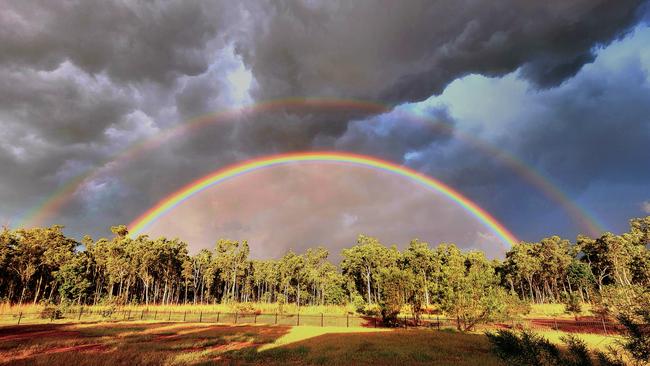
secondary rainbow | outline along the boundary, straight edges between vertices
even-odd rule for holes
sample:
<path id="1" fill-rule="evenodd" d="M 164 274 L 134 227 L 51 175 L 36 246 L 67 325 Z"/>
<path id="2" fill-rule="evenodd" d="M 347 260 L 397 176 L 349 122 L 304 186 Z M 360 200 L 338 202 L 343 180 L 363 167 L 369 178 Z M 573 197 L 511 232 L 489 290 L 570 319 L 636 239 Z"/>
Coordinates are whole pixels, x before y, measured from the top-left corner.
<path id="1" fill-rule="evenodd" d="M 22 227 L 43 224 L 47 218 L 53 217 L 59 209 L 71 200 L 82 186 L 102 175 L 111 174 L 112 170 L 136 158 L 142 153 L 156 148 L 166 141 L 215 123 L 230 121 L 242 114 L 256 114 L 291 108 L 300 108 L 320 110 L 356 110 L 373 114 L 389 113 L 394 107 L 371 102 L 346 99 L 306 98 L 288 98 L 286 99 L 269 101 L 201 116 L 161 132 L 142 142 L 135 144 L 120 152 L 100 166 L 72 179 L 55 191 L 38 205 L 34 206 L 17 220 L 17 227 Z M 463 142 L 507 165 L 510 169 L 562 207 L 587 235 L 597 236 L 604 231 L 604 226 L 585 210 L 575 203 L 553 183 L 519 158 L 498 147 L 483 141 L 443 123 L 434 123 L 426 117 L 407 111 L 406 118 L 452 133 Z"/>
<path id="2" fill-rule="evenodd" d="M 280 165 L 307 162 L 330 162 L 350 164 L 376 169 L 394 174 L 409 179 L 444 195 L 460 206 L 480 221 L 509 246 L 518 242 L 517 238 L 497 220 L 487 212 L 459 192 L 439 181 L 409 168 L 371 157 L 362 155 L 336 152 L 302 152 L 267 156 L 226 167 L 218 170 L 187 185 L 164 199 L 144 213 L 128 226 L 132 236 L 141 234 L 149 225 L 191 197 L 204 190 L 234 177 L 262 169 Z"/>

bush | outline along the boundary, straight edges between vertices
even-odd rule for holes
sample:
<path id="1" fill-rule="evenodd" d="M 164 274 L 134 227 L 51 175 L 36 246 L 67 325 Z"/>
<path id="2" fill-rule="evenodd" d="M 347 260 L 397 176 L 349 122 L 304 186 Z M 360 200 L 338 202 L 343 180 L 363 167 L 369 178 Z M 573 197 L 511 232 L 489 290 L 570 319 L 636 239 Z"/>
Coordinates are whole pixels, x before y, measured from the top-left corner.
<path id="1" fill-rule="evenodd" d="M 102 316 L 104 318 L 111 318 L 116 311 L 117 311 L 117 307 L 114 305 L 112 305 L 100 311 L 100 316 Z"/>
<path id="2" fill-rule="evenodd" d="M 278 305 L 277 311 L 278 313 L 283 314 L 285 313 L 285 308 L 286 300 L 284 296 L 280 295 L 277 299 L 277 307 Z"/>
<path id="3" fill-rule="evenodd" d="M 232 311 L 241 314 L 246 314 L 250 315 L 255 314 L 260 314 L 261 312 L 259 309 L 255 308 L 255 306 L 251 303 L 233 303 L 230 307 Z"/>
<path id="4" fill-rule="evenodd" d="M 398 318 L 400 311 L 400 307 L 396 306 L 391 306 L 386 304 L 382 304 L 381 309 L 382 323 L 383 321 L 384 326 L 391 327 L 399 327 L 399 318 Z"/>
<path id="5" fill-rule="evenodd" d="M 546 339 L 528 330 L 525 330 L 518 334 L 509 330 L 499 330 L 495 333 L 488 332 L 486 335 L 493 346 L 493 350 L 496 355 L 510 365 L 537 365 L 542 366 L 549 365 L 563 365 L 561 358 L 559 349 L 553 344 Z"/>
<path id="6" fill-rule="evenodd" d="M 626 328 L 625 340 L 620 347 L 610 348 L 608 353 L 596 352 L 597 360 L 593 359 L 585 343 L 580 339 L 572 335 L 561 338 L 566 346 L 566 351 L 562 352 L 553 344 L 546 339 L 527 330 L 519 333 L 508 330 L 500 330 L 495 333 L 488 332 L 486 335 L 493 347 L 493 352 L 509 365 L 536 365 L 540 366 L 553 365 L 580 366 L 619 366 L 632 365 L 641 366 L 650 365 L 650 329 L 641 324 L 637 323 L 629 317 L 622 316 L 619 320 Z M 650 320 L 650 310 L 645 314 L 641 315 L 645 322 Z"/>
<path id="7" fill-rule="evenodd" d="M 377 304 L 369 304 L 364 306 L 361 313 L 369 316 L 377 316 L 381 314 L 382 308 Z"/>
<path id="8" fill-rule="evenodd" d="M 593 364 L 589 351 L 584 341 L 574 335 L 570 335 L 565 337 L 560 337 L 567 347 L 567 355 L 564 360 L 566 366 L 589 366 Z"/>
<path id="9" fill-rule="evenodd" d="M 623 338 L 618 347 L 610 348 L 608 353 L 598 353 L 602 365 L 614 366 L 625 365 L 627 360 L 634 360 L 634 364 L 639 366 L 650 365 L 650 324 L 650 309 L 647 304 L 650 303 L 650 289 L 645 289 L 639 286 L 615 288 L 611 286 L 604 290 L 599 301 L 599 308 L 603 309 L 603 313 L 615 315 L 618 321 L 625 329 Z"/>
<path id="10" fill-rule="evenodd" d="M 357 313 L 362 314 L 363 314 L 364 308 L 366 304 L 365 300 L 363 298 L 359 293 L 355 292 L 352 296 L 352 304 L 354 307 Z"/>
<path id="11" fill-rule="evenodd" d="M 577 322 L 578 317 L 582 310 L 582 306 L 580 296 L 575 292 L 571 293 L 564 293 L 563 295 L 564 299 L 563 304 L 564 302 L 565 312 L 568 313 L 573 314 Z"/>
<path id="12" fill-rule="evenodd" d="M 55 307 L 49 306 L 47 306 L 41 311 L 40 316 L 41 319 L 61 319 L 63 318 L 63 314 L 61 310 Z"/>

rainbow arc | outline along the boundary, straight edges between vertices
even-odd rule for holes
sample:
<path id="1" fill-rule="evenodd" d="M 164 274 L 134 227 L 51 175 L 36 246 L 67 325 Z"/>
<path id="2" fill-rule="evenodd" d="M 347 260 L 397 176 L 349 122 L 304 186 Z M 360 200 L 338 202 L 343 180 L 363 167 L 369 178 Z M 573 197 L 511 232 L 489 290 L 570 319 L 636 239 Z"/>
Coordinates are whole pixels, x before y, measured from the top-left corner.
<path id="1" fill-rule="evenodd" d="M 225 167 L 192 182 L 164 199 L 141 215 L 128 226 L 132 236 L 142 233 L 155 221 L 173 209 L 193 196 L 209 188 L 228 180 L 247 173 L 280 165 L 311 162 L 331 162 L 355 165 L 387 172 L 406 178 L 435 191 L 447 197 L 481 222 L 507 245 L 511 246 L 519 240 L 495 218 L 468 198 L 444 183 L 409 168 L 368 156 L 348 153 L 334 152 L 303 152 L 268 156 Z"/>

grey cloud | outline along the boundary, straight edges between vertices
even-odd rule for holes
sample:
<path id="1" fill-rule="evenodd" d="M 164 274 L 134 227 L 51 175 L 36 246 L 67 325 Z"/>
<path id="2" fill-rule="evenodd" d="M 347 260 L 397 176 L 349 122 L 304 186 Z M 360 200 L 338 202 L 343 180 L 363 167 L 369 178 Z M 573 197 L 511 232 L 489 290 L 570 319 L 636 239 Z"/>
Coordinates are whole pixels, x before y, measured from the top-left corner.
<path id="1" fill-rule="evenodd" d="M 143 80 L 170 81 L 178 74 L 195 75 L 204 72 L 209 64 L 209 55 L 206 51 L 209 42 L 214 41 L 221 24 L 225 23 L 229 9 L 226 2 L 208 2 L 162 1 L 144 2 L 88 1 L 55 2 L 50 1 L 17 1 L 4 5 L 0 24 L 0 63 L 31 66 L 43 69 L 52 69 L 65 60 L 69 60 L 90 73 L 106 72 L 115 79 L 130 82 Z"/>
<path id="2" fill-rule="evenodd" d="M 502 0 L 494 1 L 430 1 L 253 2 L 237 3 L 228 1 L 203 2 L 171 1 L 131 2 L 93 1 L 60 3 L 51 1 L 7 2 L 0 13 L 0 195 L 3 202 L 0 217 L 14 217 L 76 175 L 99 168 L 101 172 L 81 186 L 70 203 L 48 222 L 64 222 L 73 233 L 104 233 L 109 225 L 128 222 L 162 197 L 218 167 L 264 154 L 313 149 L 339 149 L 371 154 L 408 165 L 465 188 L 471 197 L 495 207 L 506 198 L 485 188 L 500 183 L 517 192 L 517 182 L 505 181 L 503 168 L 457 144 L 453 130 L 454 116 L 443 109 L 429 111 L 432 117 L 453 127 L 447 131 L 420 124 L 386 119 L 369 110 L 286 107 L 262 113 L 243 114 L 176 137 L 126 162 L 110 163 L 120 152 L 164 129 L 180 125 L 192 117 L 227 107 L 232 103 L 227 75 L 242 60 L 254 77 L 254 100 L 301 96 L 367 99 L 389 104 L 419 100 L 442 91 L 451 80 L 470 73 L 500 75 L 518 69 L 522 76 L 548 88 L 576 74 L 592 57 L 593 48 L 617 38 L 637 21 L 641 1 L 557 0 L 537 3 Z M 556 164 L 543 148 L 555 136 L 535 126 L 536 138 L 522 138 L 521 153 L 558 176 L 567 176 L 580 159 L 572 158 Z M 564 132 L 556 154 L 568 153 L 572 141 L 594 141 L 597 135 L 571 141 L 569 128 L 586 103 L 565 116 L 558 110 L 553 128 Z M 564 108 L 559 96 L 550 107 Z M 645 136 L 628 136 L 635 144 Z M 519 135 L 527 135 L 523 121 Z M 631 113 L 625 121 L 633 126 Z"/>
<path id="3" fill-rule="evenodd" d="M 255 95 L 261 99 L 272 99 L 287 96 L 333 96 L 385 101 L 394 103 L 421 100 L 438 93 L 453 79 L 471 73 L 498 75 L 513 71 L 523 65 L 529 78 L 544 86 L 553 85 L 576 73 L 582 65 L 592 59 L 591 50 L 595 45 L 605 43 L 619 36 L 638 20 L 641 1 L 595 1 L 591 0 L 530 2 L 502 0 L 489 2 L 481 1 L 411 1 L 406 3 L 389 1 L 281 2 L 255 6 L 254 10 L 272 15 L 265 18 L 238 44 L 245 61 L 252 69 L 259 85 Z"/>
<path id="4" fill-rule="evenodd" d="M 650 214 L 650 200 L 648 201 L 646 201 L 642 202 L 641 206 L 641 210 L 645 213 Z"/>
<path id="5" fill-rule="evenodd" d="M 0 110 L 2 110 L 3 126 L 17 125 L 19 129 L 25 129 L 27 134 L 32 133 L 43 139 L 48 144 L 72 144 L 89 142 L 100 138 L 105 128 L 132 109 L 133 105 L 129 97 L 129 92 L 114 86 L 111 82 L 100 77 L 94 78 L 81 72 L 70 64 L 63 64 L 56 69 L 48 72 L 29 69 L 7 68 L 0 71 Z"/>

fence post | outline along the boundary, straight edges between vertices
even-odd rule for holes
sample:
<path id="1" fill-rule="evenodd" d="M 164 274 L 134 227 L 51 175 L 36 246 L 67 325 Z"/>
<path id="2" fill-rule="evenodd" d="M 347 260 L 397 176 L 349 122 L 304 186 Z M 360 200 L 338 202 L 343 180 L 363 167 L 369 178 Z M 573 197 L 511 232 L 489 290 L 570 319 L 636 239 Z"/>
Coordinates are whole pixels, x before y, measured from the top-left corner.
<path id="1" fill-rule="evenodd" d="M 254 322 L 256 325 L 257 321 L 256 322 L 257 318 L 258 314 L 256 313 L 255 312 L 254 318 Z"/>
<path id="2" fill-rule="evenodd" d="M 171 319 L 171 316 L 172 312 L 170 309 L 168 317 L 168 321 L 172 320 Z"/>
<path id="3" fill-rule="evenodd" d="M 202 320 L 202 310 L 200 313 L 200 317 L 199 321 L 201 324 Z"/>
<path id="4" fill-rule="evenodd" d="M 83 306 L 81 307 L 80 308 L 78 319 L 80 321 L 82 314 L 83 310 Z"/>
<path id="5" fill-rule="evenodd" d="M 377 328 L 377 318 L 375 317 L 373 317 L 374 325 L 375 328 Z"/>
<path id="6" fill-rule="evenodd" d="M 23 313 L 22 312 L 22 310 L 19 314 L 18 322 L 17 325 L 21 325 L 20 324 L 22 317 Z"/>
<path id="7" fill-rule="evenodd" d="M 156 320 L 157 316 L 157 309 L 154 314 L 154 320 Z"/>
<path id="8" fill-rule="evenodd" d="M 324 325 L 323 320 L 323 313 L 321 313 L 321 327 L 325 326 Z"/>
<path id="9" fill-rule="evenodd" d="M 275 323 L 277 326 L 278 322 L 278 314 L 276 311 L 275 316 Z"/>
<path id="10" fill-rule="evenodd" d="M 238 312 L 235 312 L 235 314 L 234 323 L 237 324 L 238 316 Z"/>
<path id="11" fill-rule="evenodd" d="M 220 318 L 220 312 L 218 312 L 217 315 L 217 324 L 219 322 Z"/>
<path id="12" fill-rule="evenodd" d="M 299 327 L 300 323 L 300 316 L 298 312 L 297 317 L 297 324 Z"/>
<path id="13" fill-rule="evenodd" d="M 346 327 L 349 327 L 349 314 L 350 313 L 346 314 Z"/>
<path id="14" fill-rule="evenodd" d="M 605 334 L 608 334 L 605 321 L 604 322 L 604 317 L 601 318 L 601 319 L 603 327 Z"/>
<path id="15" fill-rule="evenodd" d="M 185 309 L 184 313 L 183 322 L 187 321 L 186 320 L 186 316 L 187 312 Z"/>
<path id="16" fill-rule="evenodd" d="M 140 321 L 141 320 L 143 320 L 145 310 L 143 309 L 141 313 Z"/>
<path id="17" fill-rule="evenodd" d="M 408 327 L 407 322 L 407 318 L 408 317 L 404 316 L 404 326 L 406 330 Z"/>
<path id="18" fill-rule="evenodd" d="M 555 317 L 554 320 L 555 330 L 558 330 L 559 328 L 557 323 L 557 319 Z"/>
<path id="19" fill-rule="evenodd" d="M 438 314 L 437 317 L 437 330 L 440 330 L 440 319 Z"/>

